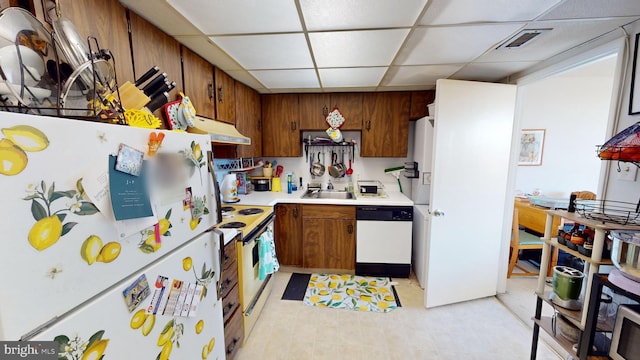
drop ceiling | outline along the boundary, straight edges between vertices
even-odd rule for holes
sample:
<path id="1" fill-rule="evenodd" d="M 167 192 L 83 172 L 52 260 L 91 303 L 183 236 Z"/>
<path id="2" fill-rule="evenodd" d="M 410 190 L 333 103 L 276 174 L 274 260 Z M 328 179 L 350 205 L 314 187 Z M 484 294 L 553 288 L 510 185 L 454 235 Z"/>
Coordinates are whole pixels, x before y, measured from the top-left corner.
<path id="1" fill-rule="evenodd" d="M 121 0 L 122 4 L 149 21 L 233 77 L 262 93 L 411 90 L 432 89 L 439 78 L 485 81 L 499 81 L 569 50 L 580 46 L 611 32 L 623 32 L 619 28 L 640 19 L 640 1 L 634 0 L 305 0 Z M 550 29 L 519 48 L 497 48 L 521 30 Z"/>

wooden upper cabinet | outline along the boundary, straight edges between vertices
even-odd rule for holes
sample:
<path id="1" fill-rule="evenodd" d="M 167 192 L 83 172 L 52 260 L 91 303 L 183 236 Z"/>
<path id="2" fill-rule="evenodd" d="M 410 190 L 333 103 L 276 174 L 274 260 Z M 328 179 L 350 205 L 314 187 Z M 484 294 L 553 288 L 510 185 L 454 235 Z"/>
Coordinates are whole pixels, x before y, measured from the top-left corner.
<path id="1" fill-rule="evenodd" d="M 62 16 L 72 21 L 79 35 L 85 40 L 88 35 L 96 38 L 101 48 L 110 50 L 113 55 L 113 61 L 119 86 L 128 81 L 133 82 L 134 77 L 133 66 L 130 48 L 126 10 L 117 0 L 87 0 L 83 1 L 59 0 Z M 55 18 L 55 11 L 51 10 L 49 15 Z M 138 73 L 141 75 L 145 71 Z"/>
<path id="2" fill-rule="evenodd" d="M 365 93 L 363 96 L 364 113 L 363 114 L 363 124 L 361 144 L 361 156 L 366 157 L 406 157 L 408 149 L 408 134 L 410 99 L 410 92 L 376 92 L 374 93 Z"/>
<path id="3" fill-rule="evenodd" d="M 345 119 L 345 121 L 340 130 L 344 131 L 349 130 L 362 130 L 363 108 L 363 93 L 332 93 L 329 106 L 328 107 L 328 111 L 332 111 L 336 105 Z"/>
<path id="4" fill-rule="evenodd" d="M 410 120 L 416 120 L 428 115 L 435 115 L 433 114 L 429 114 L 428 111 L 427 105 L 432 104 L 435 100 L 435 90 L 428 90 L 424 91 L 412 91 L 411 95 Z"/>
<path id="5" fill-rule="evenodd" d="M 184 87 L 182 79 L 182 67 L 180 51 L 181 46 L 176 40 L 133 12 L 129 12 L 130 18 L 131 30 L 132 48 L 135 67 L 134 69 L 136 77 L 140 77 L 148 70 L 154 66 L 158 66 L 161 72 L 166 73 L 168 80 L 177 82 L 176 88 L 170 92 L 170 100 L 175 99 L 179 91 L 183 91 Z M 162 107 L 154 112 L 155 115 L 162 119 L 164 118 L 162 114 Z"/>
<path id="6" fill-rule="evenodd" d="M 213 65 L 186 47 L 182 47 L 182 62 L 184 78 L 184 92 L 192 102 L 196 110 L 196 114 L 209 118 L 215 118 L 215 110 L 213 98 Z"/>
<path id="7" fill-rule="evenodd" d="M 283 157 L 297 157 L 301 156 L 302 150 L 300 135 L 299 104 L 297 94 L 274 94 L 261 96 L 262 118 L 262 136 L 264 140 L 262 146 L 262 156 Z"/>
<path id="8" fill-rule="evenodd" d="M 215 107 L 216 119 L 228 123 L 235 124 L 236 120 L 235 93 L 235 80 L 218 68 L 216 67 L 214 71 L 215 96 Z"/>
<path id="9" fill-rule="evenodd" d="M 235 81 L 235 99 L 236 129 L 242 134 L 251 138 L 251 145 L 237 145 L 237 157 L 258 157 L 262 156 L 261 111 L 261 107 L 260 94 L 256 91 L 240 82 Z"/>
<path id="10" fill-rule="evenodd" d="M 362 102 L 363 100 L 362 93 L 331 93 L 329 94 L 299 94 L 301 130 L 326 130 L 329 126 L 326 120 L 326 114 L 331 111 L 337 106 L 346 121 L 339 130 L 360 130 L 362 127 Z"/>
<path id="11" fill-rule="evenodd" d="M 328 108 L 330 101 L 330 94 L 322 93 L 317 94 L 313 93 L 311 94 L 299 94 L 300 114 L 300 125 L 302 130 L 325 130 L 329 127 L 325 119 L 326 117 L 323 113 L 323 108 Z"/>

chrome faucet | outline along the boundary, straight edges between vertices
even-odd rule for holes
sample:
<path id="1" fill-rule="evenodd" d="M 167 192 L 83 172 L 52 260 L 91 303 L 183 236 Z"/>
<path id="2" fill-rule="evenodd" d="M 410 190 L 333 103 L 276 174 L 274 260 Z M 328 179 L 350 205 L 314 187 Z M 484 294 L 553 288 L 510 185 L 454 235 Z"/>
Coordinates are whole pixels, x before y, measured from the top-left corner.
<path id="1" fill-rule="evenodd" d="M 333 190 L 334 188 L 334 187 L 330 180 L 329 179 L 327 186 L 327 190 Z"/>

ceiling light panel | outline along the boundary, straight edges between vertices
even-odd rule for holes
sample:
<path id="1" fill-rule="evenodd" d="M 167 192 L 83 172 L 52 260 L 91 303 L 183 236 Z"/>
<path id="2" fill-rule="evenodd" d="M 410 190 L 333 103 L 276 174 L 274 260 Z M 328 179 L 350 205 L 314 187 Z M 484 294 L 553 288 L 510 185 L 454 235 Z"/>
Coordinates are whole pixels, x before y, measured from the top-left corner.
<path id="1" fill-rule="evenodd" d="M 328 32 L 310 33 L 309 37 L 317 66 L 321 68 L 337 67 L 378 66 L 386 66 L 390 64 L 408 33 L 409 29 L 390 29 L 388 30 L 375 30 Z"/>
<path id="2" fill-rule="evenodd" d="M 245 0 L 223 1 L 199 0 L 168 0 L 169 4 L 199 28 L 205 35 L 239 34 L 281 32 L 294 32 L 302 30 L 294 0 Z"/>
<path id="3" fill-rule="evenodd" d="M 307 68 L 312 68 L 313 65 L 304 34 L 277 34 L 275 35 L 256 35 L 212 37 L 211 40 L 226 52 L 247 70 L 264 69 Z"/>
<path id="4" fill-rule="evenodd" d="M 406 44 L 401 51 L 395 65 L 413 65 L 461 63 L 469 62 L 482 54 L 488 49 L 499 43 L 517 31 L 523 25 L 513 24 L 485 25 L 426 28 L 416 29 L 410 36 Z"/>
<path id="5" fill-rule="evenodd" d="M 308 88 L 318 88 L 320 85 L 314 69 L 298 69 L 296 70 L 262 70 L 250 71 L 251 74 L 267 88 L 272 89 L 285 89 Z"/>
<path id="6" fill-rule="evenodd" d="M 391 67 L 382 84 L 384 86 L 411 86 L 415 85 L 424 86 L 434 86 L 437 80 L 441 78 L 447 78 L 460 69 L 463 65 L 430 65 L 426 66 L 411 66 Z"/>
<path id="7" fill-rule="evenodd" d="M 312 0 L 300 0 L 300 4 L 306 26 L 309 31 L 328 30 L 359 29 L 402 27 L 410 27 L 414 25 L 419 15 L 427 2 L 426 0 L 402 0 L 402 7 L 396 1 L 382 0 L 353 0 L 349 1 L 339 0 L 326 0 L 322 1 Z"/>
<path id="8" fill-rule="evenodd" d="M 456 24 L 483 22 L 520 21 L 529 21 L 534 19 L 561 1 L 559 0 L 519 0 L 515 2 L 510 0 L 432 0 L 428 10 L 420 21 L 420 25 L 433 25 Z"/>
<path id="9" fill-rule="evenodd" d="M 339 87 L 376 87 L 380 82 L 387 69 L 386 67 L 370 67 L 368 68 L 343 68 L 321 69 L 318 70 L 323 87 L 330 87 L 334 88 Z"/>
<path id="10" fill-rule="evenodd" d="M 476 62 L 496 62 L 519 61 L 541 61 L 582 44 L 604 33 L 615 30 L 620 26 L 626 24 L 635 18 L 612 18 L 614 19 L 602 20 L 560 21 L 537 21 L 531 25 L 537 27 L 551 28 L 552 30 L 540 36 L 540 38 L 520 48 L 510 49 L 494 49 L 478 58 Z"/>

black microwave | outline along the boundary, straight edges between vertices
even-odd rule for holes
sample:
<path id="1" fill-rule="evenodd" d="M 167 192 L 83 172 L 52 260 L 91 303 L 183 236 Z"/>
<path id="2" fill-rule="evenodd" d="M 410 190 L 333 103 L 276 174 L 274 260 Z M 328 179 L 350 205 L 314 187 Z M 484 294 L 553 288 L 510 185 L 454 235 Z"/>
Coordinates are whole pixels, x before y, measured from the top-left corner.
<path id="1" fill-rule="evenodd" d="M 611 345 L 609 353 L 610 358 L 614 360 L 640 360 L 640 305 L 621 305 L 618 309 L 614 328 L 612 336 Z"/>

